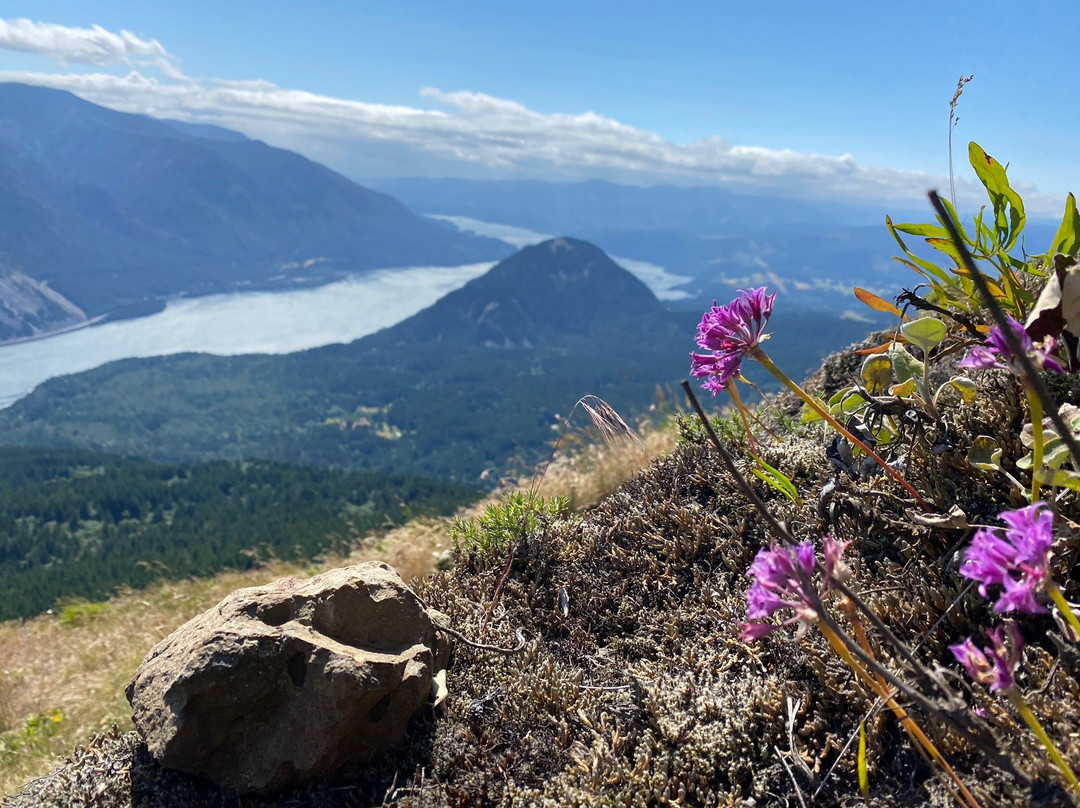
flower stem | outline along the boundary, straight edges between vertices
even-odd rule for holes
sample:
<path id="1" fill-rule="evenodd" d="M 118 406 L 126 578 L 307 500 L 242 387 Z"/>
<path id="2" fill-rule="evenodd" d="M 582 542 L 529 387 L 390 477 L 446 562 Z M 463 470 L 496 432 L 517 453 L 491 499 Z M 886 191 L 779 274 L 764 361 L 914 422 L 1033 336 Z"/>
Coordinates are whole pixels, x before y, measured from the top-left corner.
<path id="1" fill-rule="evenodd" d="M 955 783 L 964 799 L 961 801 L 957 795 L 953 795 L 957 802 L 963 802 L 972 808 L 981 808 L 979 804 L 929 737 L 925 734 L 914 720 L 894 698 L 894 691 L 878 678 L 873 676 L 852 654 L 838 635 L 823 622 L 819 622 L 819 627 L 829 644 L 859 679 L 863 681 L 890 709 L 911 739 L 917 744 L 924 756 L 928 755 Z"/>
<path id="2" fill-rule="evenodd" d="M 1043 464 L 1044 444 L 1042 401 L 1036 391 L 1029 385 L 1025 384 L 1024 386 L 1029 405 L 1031 416 L 1033 444 L 1032 449 L 1032 469 L 1031 502 L 1035 503 L 1039 499 L 1040 479 Z"/>
<path id="3" fill-rule="evenodd" d="M 1080 792 L 1080 783 L 1049 737 L 1040 723 L 1023 698 L 1018 688 L 1014 685 L 1006 691 L 1015 709 L 1045 748 L 1050 757 L 1060 770 L 1070 787 L 1075 791 Z"/>
<path id="4" fill-rule="evenodd" d="M 923 347 L 923 375 L 920 391 L 929 415 L 933 418 L 935 422 L 940 423 L 941 417 L 934 401 L 934 397 L 929 388 L 929 366 L 930 362 L 929 349 Z"/>
<path id="5" fill-rule="evenodd" d="M 737 390 L 736 382 L 733 378 L 726 386 L 726 390 L 735 404 L 741 418 L 747 437 L 751 455 L 758 460 L 756 446 L 747 417 L 746 409 L 742 402 Z"/>
<path id="6" fill-rule="evenodd" d="M 1055 582 L 1050 580 L 1047 585 L 1047 591 L 1051 598 L 1058 607 L 1064 617 L 1078 637 L 1080 637 L 1080 621 L 1068 602 L 1065 598 L 1061 590 Z"/>
<path id="7" fill-rule="evenodd" d="M 865 443 L 836 420 L 818 401 L 808 394 L 796 383 L 783 373 L 759 347 L 754 347 L 747 354 L 759 362 L 783 384 L 787 387 L 809 406 L 835 430 L 873 459 L 910 494 L 923 509 L 929 511 L 934 510 L 910 483 Z"/>

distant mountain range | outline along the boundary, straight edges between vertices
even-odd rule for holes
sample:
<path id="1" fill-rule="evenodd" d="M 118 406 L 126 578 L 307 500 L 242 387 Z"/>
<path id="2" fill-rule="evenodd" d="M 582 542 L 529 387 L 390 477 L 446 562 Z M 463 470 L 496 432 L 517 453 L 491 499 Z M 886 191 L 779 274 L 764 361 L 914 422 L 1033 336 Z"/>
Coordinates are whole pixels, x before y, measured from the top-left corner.
<path id="1" fill-rule="evenodd" d="M 409 178 L 372 180 L 374 186 L 394 195 L 419 213 L 451 219 L 467 230 L 471 225 L 460 217 L 548 233 L 561 233 L 588 240 L 611 254 L 648 262 L 691 280 L 678 288 L 685 298 L 669 305 L 693 310 L 738 288 L 768 284 L 804 306 L 833 310 L 841 306 L 865 313 L 850 293 L 853 285 L 891 289 L 905 280 L 904 269 L 890 260 L 896 246 L 884 225 L 885 210 L 865 206 L 790 200 L 742 194 L 718 187 L 631 186 L 599 181 L 573 183 Z M 890 211 L 899 220 L 926 215 L 914 212 Z"/>
<path id="2" fill-rule="evenodd" d="M 5 83 L 0 86 L 0 340 L 30 335 L 117 310 L 141 308 L 166 296 L 321 282 L 348 272 L 378 267 L 462 264 L 504 258 L 511 250 L 503 243 L 458 232 L 450 226 L 419 217 L 391 197 L 363 187 L 306 158 L 213 126 L 161 120 L 107 110 L 62 91 Z"/>
<path id="3" fill-rule="evenodd" d="M 739 288 L 767 284 L 780 291 L 783 298 L 804 307 L 834 311 L 847 309 L 883 325 L 851 295 L 853 285 L 869 288 L 889 297 L 918 282 L 918 277 L 891 259 L 898 250 L 884 223 L 887 212 L 896 222 L 933 220 L 930 208 L 903 209 L 808 200 L 793 200 L 738 193 L 719 187 L 633 186 L 600 181 L 561 183 L 534 181 L 408 178 L 369 180 L 373 186 L 394 195 L 419 213 L 453 219 L 466 229 L 470 226 L 461 216 L 481 222 L 573 236 L 595 243 L 608 253 L 650 263 L 692 280 L 678 287 L 685 297 L 668 305 L 694 310 Z M 1058 222 L 1028 222 L 1025 245 L 1033 253 L 1047 248 Z"/>
<path id="4" fill-rule="evenodd" d="M 811 200 L 800 201 L 740 193 L 714 186 L 687 187 L 668 185 L 636 186 L 597 180 L 569 183 L 522 180 L 474 180 L 416 177 L 412 178 L 375 178 L 366 181 L 373 187 L 390 194 L 419 213 L 460 216 L 521 226 L 546 232 L 569 234 L 617 229 L 626 230 L 695 232 L 704 235 L 732 234 L 748 228 L 754 232 L 805 229 L 807 225 L 822 227 L 851 227 L 881 223 L 883 216 L 881 208 Z"/>
<path id="5" fill-rule="evenodd" d="M 658 385 L 674 385 L 687 373 L 699 312 L 669 312 L 644 285 L 591 244 L 573 239 L 555 239 L 521 250 L 482 276 L 398 325 L 354 342 L 280 356 L 179 356 L 119 361 L 79 375 L 53 379 L 0 414 L 0 443 L 86 448 L 165 461 L 260 458 L 307 464 L 419 474 L 478 485 L 493 484 L 509 469 L 525 470 L 547 453 L 560 417 L 584 394 L 598 394 L 630 419 L 645 411 L 655 398 Z M 825 353 L 864 335 L 865 326 L 823 313 L 807 314 L 794 308 L 776 312 L 769 354 L 796 376 L 815 364 Z"/>

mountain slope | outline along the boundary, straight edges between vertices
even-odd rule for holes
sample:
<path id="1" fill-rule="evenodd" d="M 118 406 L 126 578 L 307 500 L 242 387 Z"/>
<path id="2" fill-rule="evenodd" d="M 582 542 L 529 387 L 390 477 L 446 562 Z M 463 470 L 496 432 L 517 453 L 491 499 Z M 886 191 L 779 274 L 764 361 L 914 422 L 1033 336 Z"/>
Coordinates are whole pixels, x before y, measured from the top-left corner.
<path id="1" fill-rule="evenodd" d="M 89 448 L 165 461 L 262 458 L 298 463 L 415 473 L 475 484 L 492 483 L 517 460 L 530 465 L 545 456 L 557 423 L 583 394 L 598 394 L 629 418 L 653 404 L 657 385 L 673 384 L 686 374 L 698 313 L 666 311 L 644 286 L 590 243 L 558 238 L 523 250 L 474 281 L 398 325 L 346 345 L 333 345 L 284 356 L 233 356 L 186 355 L 115 362 L 86 373 L 54 379 L 0 413 L 0 443 Z M 777 337 L 769 342 L 772 357 L 796 374 L 832 348 L 862 335 L 862 325 L 820 315 L 810 318 L 795 314 L 777 318 Z"/>
<path id="2" fill-rule="evenodd" d="M 163 460 L 236 459 L 254 457 L 355 468 L 404 470 L 474 483 L 484 475 L 493 483 L 515 453 L 535 462 L 553 436 L 552 423 L 586 392 L 608 397 L 616 407 L 637 411 L 650 403 L 657 383 L 676 381 L 686 360 L 688 324 L 666 311 L 645 286 L 590 244 L 558 239 L 520 251 L 468 285 L 394 327 L 346 345 L 333 345 L 289 355 L 220 357 L 188 355 L 116 362 L 83 374 L 51 380 L 0 414 L 0 442 L 84 447 Z M 613 351 L 624 352 L 619 362 L 610 361 Z"/>
<path id="3" fill-rule="evenodd" d="M 526 248 L 492 268 L 489 272 L 445 296 L 433 306 L 389 330 L 387 337 L 408 338 L 416 332 L 428 340 L 477 343 L 489 346 L 526 346 L 563 341 L 567 336 L 587 334 L 598 324 L 615 317 L 665 318 L 665 310 L 645 284 L 613 262 L 602 250 L 582 240 L 559 238 Z"/>
<path id="4" fill-rule="evenodd" d="M 426 514 L 447 514 L 477 498 L 474 489 L 416 477 L 333 471 L 266 462 L 163 465 L 89 452 L 18 448 L 0 450 L 0 592 L 0 620 L 33 616 L 55 605 L 59 599 L 108 597 L 120 586 L 144 586 L 155 580 L 218 573 L 222 568 L 247 569 L 266 559 L 311 558 L 332 548 L 342 551 L 356 537 Z"/>
<path id="5" fill-rule="evenodd" d="M 218 292 L 243 286 L 325 279 L 339 273 L 377 267 L 430 264 L 461 264 L 504 257 L 510 249 L 495 241 L 473 237 L 415 215 L 391 197 L 359 186 L 311 160 L 225 130 L 120 113 L 90 104 L 66 92 L 14 84 L 0 85 L 0 252 L 12 268 L 45 282 L 91 315 L 165 294 Z"/>

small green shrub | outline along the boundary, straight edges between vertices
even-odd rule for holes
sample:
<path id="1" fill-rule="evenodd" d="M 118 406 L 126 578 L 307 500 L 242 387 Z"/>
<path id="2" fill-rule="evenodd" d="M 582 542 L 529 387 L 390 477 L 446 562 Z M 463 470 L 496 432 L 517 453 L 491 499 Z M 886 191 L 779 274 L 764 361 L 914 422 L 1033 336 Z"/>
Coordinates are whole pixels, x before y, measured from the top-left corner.
<path id="1" fill-rule="evenodd" d="M 56 618 L 62 625 L 69 626 L 81 625 L 93 619 L 105 609 L 106 604 L 102 602 L 91 602 L 83 600 L 74 600 L 59 605 L 55 611 Z"/>
<path id="2" fill-rule="evenodd" d="M 502 557 L 521 539 L 541 531 L 546 523 L 569 513 L 569 503 L 567 497 L 557 496 L 546 498 L 532 492 L 514 491 L 504 495 L 501 503 L 489 505 L 481 516 L 467 519 L 456 518 L 449 529 L 455 555 L 459 560 L 467 558 L 480 566 L 486 566 L 485 560 Z"/>
<path id="3" fill-rule="evenodd" d="M 49 739 L 59 731 L 65 718 L 63 711 L 59 708 L 53 708 L 44 712 L 28 716 L 20 728 L 5 733 L 0 738 L 0 755 L 25 754 L 39 753 L 49 748 Z"/>

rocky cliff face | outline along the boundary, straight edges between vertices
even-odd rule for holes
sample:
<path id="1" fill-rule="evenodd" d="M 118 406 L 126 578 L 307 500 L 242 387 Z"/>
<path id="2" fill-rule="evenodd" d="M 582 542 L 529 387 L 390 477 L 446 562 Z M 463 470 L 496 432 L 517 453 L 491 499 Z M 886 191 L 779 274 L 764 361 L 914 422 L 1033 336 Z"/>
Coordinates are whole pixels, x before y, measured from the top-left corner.
<path id="1" fill-rule="evenodd" d="M 36 280 L 20 272 L 0 266 L 0 343 L 33 337 L 79 325 L 87 321 L 87 317 L 83 310 L 44 283 Z"/>

